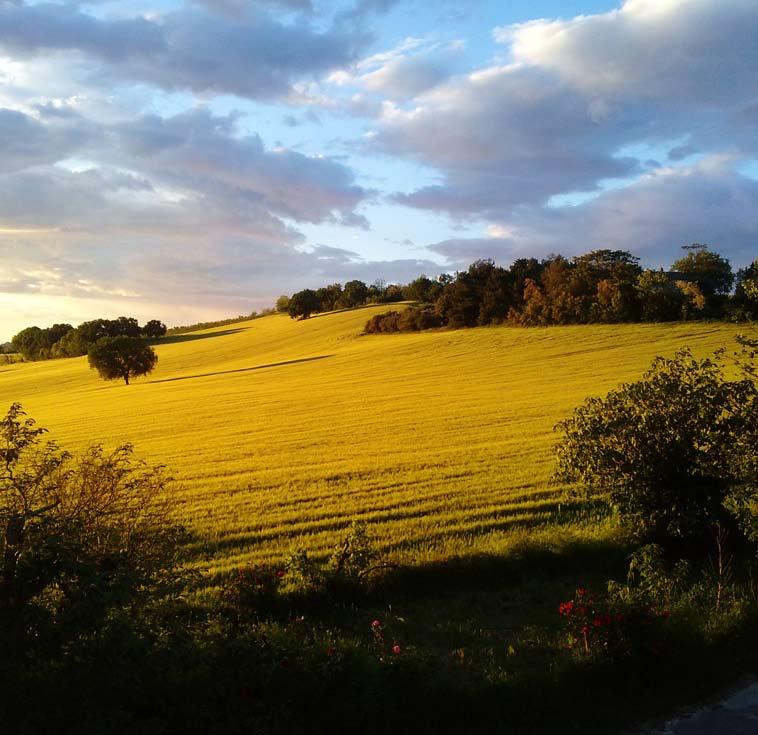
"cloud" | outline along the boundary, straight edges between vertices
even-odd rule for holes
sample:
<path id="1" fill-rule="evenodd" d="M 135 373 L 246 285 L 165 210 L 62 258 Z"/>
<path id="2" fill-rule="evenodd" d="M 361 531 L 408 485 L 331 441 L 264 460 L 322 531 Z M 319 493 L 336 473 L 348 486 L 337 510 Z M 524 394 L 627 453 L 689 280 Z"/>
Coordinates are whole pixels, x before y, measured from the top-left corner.
<path id="1" fill-rule="evenodd" d="M 235 16 L 240 16 L 251 9 L 272 6 L 276 9 L 307 13 L 313 12 L 313 6 L 310 0 L 193 0 L 198 4 L 203 6 L 214 12 L 218 12 L 228 14 Z"/>
<path id="2" fill-rule="evenodd" d="M 758 60 L 758 48 L 755 43 L 758 7 L 752 0 L 720 0 L 716 3 L 697 0 L 627 0 L 619 10 L 562 21 L 539 20 L 495 30 L 496 39 L 509 45 L 517 62 L 554 70 L 579 90 L 589 94 L 625 100 L 632 96 L 638 99 L 665 100 L 677 105 L 720 105 L 754 97 L 758 92 L 758 79 L 754 73 Z"/>
<path id="3" fill-rule="evenodd" d="M 413 109 L 386 108 L 375 135 L 367 143 L 371 149 L 411 158 L 441 171 L 441 183 L 396 196 L 396 201 L 419 208 L 448 212 L 458 216 L 503 217 L 516 205 L 542 203 L 559 192 L 594 189 L 600 179 L 630 176 L 640 168 L 634 159 L 615 155 L 620 133 L 636 121 L 613 123 L 594 119 L 592 107 L 552 75 L 537 69 L 497 67 L 455 79 L 420 97 Z"/>
<path id="4" fill-rule="evenodd" d="M 29 58 L 54 52 L 87 56 L 105 65 L 111 77 L 153 84 L 168 90 L 188 89 L 200 93 L 233 94 L 254 99 L 287 97 L 298 80 L 313 79 L 352 62 L 366 39 L 362 34 L 338 29 L 318 31 L 304 18 L 287 24 L 274 19 L 259 8 L 242 9 L 236 16 L 207 12 L 192 6 L 151 18 L 111 19 L 96 18 L 75 7 L 57 4 L 17 5 L 2 3 L 0 7 L 0 48 L 15 58 Z"/>
<path id="5" fill-rule="evenodd" d="M 695 242 L 706 243 L 731 260 L 734 267 L 744 266 L 755 258 L 758 239 L 758 214 L 754 205 L 758 198 L 758 181 L 737 174 L 729 157 L 711 157 L 687 167 L 662 169 L 644 176 L 630 186 L 609 191 L 581 204 L 554 208 L 531 207 L 519 209 L 498 234 L 508 233 L 508 237 L 448 240 L 430 245 L 428 249 L 445 257 L 457 267 L 463 267 L 477 258 L 490 257 L 504 264 L 518 257 L 543 257 L 556 251 L 569 256 L 600 248 L 625 249 L 641 257 L 646 267 L 667 267 L 681 255 L 681 246 Z"/>
<path id="6" fill-rule="evenodd" d="M 351 71 L 339 70 L 331 75 L 328 80 L 339 87 L 359 88 L 374 96 L 375 105 L 380 100 L 405 101 L 435 87 L 451 77 L 460 64 L 460 53 L 463 48 L 462 42 L 433 43 L 420 38 L 408 37 L 392 49 L 374 54 L 357 62 Z M 369 107 L 362 111 L 354 104 L 349 104 L 347 108 L 355 114 L 374 115 Z"/>
<path id="7" fill-rule="evenodd" d="M 758 156 L 755 126 L 758 119 L 758 46 L 758 5 L 750 0 L 726 0 L 716 3 L 685 0 L 628 0 L 620 10 L 566 20 L 542 20 L 496 29 L 495 37 L 506 46 L 509 60 L 449 80 L 417 95 L 410 106 L 385 105 L 366 146 L 369 150 L 415 160 L 439 171 L 439 182 L 394 197 L 408 206 L 446 213 L 456 218 L 504 220 L 519 207 L 545 206 L 555 194 L 601 191 L 606 179 L 634 179 L 651 163 L 626 152 L 641 144 L 663 148 L 661 156 L 680 162 L 689 156 L 726 152 Z"/>
<path id="8" fill-rule="evenodd" d="M 88 136 L 87 131 L 68 124 L 69 120 L 64 116 L 51 124 L 45 125 L 25 114 L 16 110 L 0 108 L 0 173 L 19 170 L 38 165 L 52 163 L 65 157 L 82 145 Z"/>
<path id="9" fill-rule="evenodd" d="M 230 197 L 259 204 L 276 215 L 300 222 L 341 222 L 366 228 L 367 224 L 353 209 L 371 193 L 354 183 L 354 173 L 343 164 L 325 157 L 312 157 L 287 149 L 266 150 L 258 134 L 239 138 L 234 135 L 236 116 L 216 116 L 206 109 L 199 108 L 170 118 L 146 116 L 111 129 L 115 160 L 124 165 L 133 166 L 174 186 L 216 192 L 219 197 Z"/>

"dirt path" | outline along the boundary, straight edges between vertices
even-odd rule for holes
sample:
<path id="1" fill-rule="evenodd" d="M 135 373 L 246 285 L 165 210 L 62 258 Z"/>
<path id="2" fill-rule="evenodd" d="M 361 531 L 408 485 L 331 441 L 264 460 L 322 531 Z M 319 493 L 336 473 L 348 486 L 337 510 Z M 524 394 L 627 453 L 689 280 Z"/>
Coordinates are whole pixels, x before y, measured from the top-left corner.
<path id="1" fill-rule="evenodd" d="M 684 711 L 664 724 L 650 729 L 637 731 L 646 735 L 758 735 L 758 682 L 753 682 L 736 690 L 718 702 L 690 711 Z"/>

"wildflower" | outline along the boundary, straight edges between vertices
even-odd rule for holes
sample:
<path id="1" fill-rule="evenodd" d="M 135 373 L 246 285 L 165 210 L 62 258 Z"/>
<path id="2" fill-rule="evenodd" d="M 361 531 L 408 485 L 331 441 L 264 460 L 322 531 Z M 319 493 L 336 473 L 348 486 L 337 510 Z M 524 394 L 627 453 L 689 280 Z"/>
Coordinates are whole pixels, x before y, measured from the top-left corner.
<path id="1" fill-rule="evenodd" d="M 559 614 L 568 616 L 572 614 L 573 610 L 573 606 L 574 604 L 572 600 L 567 602 L 562 602 L 559 606 Z"/>
<path id="2" fill-rule="evenodd" d="M 286 572 L 282 569 L 278 569 L 276 572 L 276 577 L 280 579 L 284 577 L 285 573 Z"/>
<path id="3" fill-rule="evenodd" d="M 396 642 L 392 647 L 392 653 L 395 655 L 399 655 L 401 652 L 401 648 Z"/>
<path id="4" fill-rule="evenodd" d="M 374 620 L 371 624 L 371 628 L 373 629 L 377 629 L 381 628 L 381 622 L 378 620 Z"/>

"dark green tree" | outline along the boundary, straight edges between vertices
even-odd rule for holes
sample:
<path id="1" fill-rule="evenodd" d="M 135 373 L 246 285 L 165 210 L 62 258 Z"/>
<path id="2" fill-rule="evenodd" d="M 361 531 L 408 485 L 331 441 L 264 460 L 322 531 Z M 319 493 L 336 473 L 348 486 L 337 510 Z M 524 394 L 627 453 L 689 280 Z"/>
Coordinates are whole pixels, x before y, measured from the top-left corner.
<path id="1" fill-rule="evenodd" d="M 90 367 L 97 370 L 103 380 L 114 380 L 123 379 L 128 386 L 131 377 L 149 374 L 153 370 L 158 360 L 154 349 L 140 338 L 121 335 L 114 337 L 103 337 L 88 349 L 88 358 Z"/>
<path id="2" fill-rule="evenodd" d="M 682 316 L 682 308 L 685 302 L 685 295 L 670 278 L 668 274 L 662 271 L 644 270 L 637 279 L 636 289 L 640 304 L 642 321 L 657 322 L 679 320 Z"/>
<path id="3" fill-rule="evenodd" d="M 369 294 L 368 286 L 364 282 L 357 280 L 353 280 L 345 283 L 341 300 L 342 304 L 346 307 L 351 308 L 365 304 Z"/>
<path id="4" fill-rule="evenodd" d="M 310 289 L 306 289 L 292 295 L 289 302 L 288 311 L 291 318 L 300 318 L 305 319 L 309 318 L 312 313 L 320 311 L 322 307 L 320 301 L 316 292 Z"/>
<path id="5" fill-rule="evenodd" d="M 734 276 L 729 261 L 718 254 L 709 250 L 707 245 L 696 245 L 688 246 L 689 251 L 686 256 L 674 262 L 672 266 L 673 271 L 689 276 L 696 282 L 706 298 L 716 295 L 722 296 L 728 294 L 732 287 L 734 280 Z"/>
<path id="6" fill-rule="evenodd" d="M 153 319 L 147 322 L 142 328 L 142 333 L 146 338 L 155 339 L 165 336 L 167 329 L 166 325 L 161 321 Z"/>
<path id="7" fill-rule="evenodd" d="M 332 311 L 336 309 L 340 306 L 343 292 L 341 284 L 336 283 L 320 288 L 316 292 L 319 303 L 318 311 Z"/>

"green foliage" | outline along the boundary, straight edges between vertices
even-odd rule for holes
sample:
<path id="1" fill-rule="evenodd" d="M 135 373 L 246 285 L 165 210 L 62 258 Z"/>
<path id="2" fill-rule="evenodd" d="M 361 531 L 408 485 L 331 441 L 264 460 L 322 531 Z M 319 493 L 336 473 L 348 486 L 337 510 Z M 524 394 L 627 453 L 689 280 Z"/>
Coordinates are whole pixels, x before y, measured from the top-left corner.
<path id="1" fill-rule="evenodd" d="M 307 319 L 311 314 L 320 310 L 321 304 L 318 296 L 314 290 L 306 289 L 292 295 L 289 302 L 288 309 L 288 313 L 291 318 L 298 318 Z"/>
<path id="2" fill-rule="evenodd" d="M 557 424 L 564 436 L 557 448 L 559 478 L 579 481 L 589 490 L 606 494 L 622 521 L 640 536 L 669 545 L 676 539 L 701 541 L 709 525 L 731 518 L 725 506 L 736 503 L 749 506 L 758 490 L 754 471 L 758 446 L 758 398 L 755 383 L 749 379 L 728 380 L 723 373 L 720 355 L 704 360 L 694 359 L 688 350 L 680 350 L 673 359 L 658 357 L 640 381 L 626 384 L 602 398 L 589 398 L 570 418 Z"/>
<path id="3" fill-rule="evenodd" d="M 353 280 L 345 283 L 341 299 L 341 303 L 348 308 L 356 307 L 365 303 L 369 295 L 369 291 L 368 287 L 364 282 L 357 280 Z"/>
<path id="4" fill-rule="evenodd" d="M 148 321 L 142 328 L 141 332 L 147 339 L 157 339 L 166 335 L 167 329 L 166 325 L 161 321 L 153 319 Z"/>
<path id="5" fill-rule="evenodd" d="M 90 367 L 96 370 L 104 380 L 112 380 L 123 379 L 128 386 L 131 377 L 145 375 L 152 371 L 157 363 L 158 358 L 154 350 L 146 343 L 138 337 L 118 336 L 101 338 L 88 350 L 88 359 Z"/>
<path id="6" fill-rule="evenodd" d="M 184 530 L 170 522 L 166 491 L 168 478 L 162 467 L 150 467 L 134 459 L 131 445 L 123 445 L 109 452 L 96 444 L 77 457 L 61 450 L 55 442 L 42 440 L 45 432 L 26 416 L 19 404 L 13 404 L 0 423 L 0 550 L 4 559 L 0 579 L 0 649 L 21 651 L 27 646 L 58 646 L 96 628 L 114 609 L 132 608 L 176 590 L 181 576 L 178 571 L 178 546 L 184 539 Z"/>
<path id="7" fill-rule="evenodd" d="M 334 548 L 330 557 L 325 563 L 321 563 L 308 556 L 307 552 L 301 549 L 297 549 L 291 553 L 287 561 L 286 568 L 294 584 L 307 594 L 322 594 L 333 595 L 341 592 L 352 591 L 364 588 L 371 581 L 370 576 L 372 572 L 378 572 L 394 566 L 380 560 L 373 541 L 368 534 L 365 524 L 353 522 L 344 537 Z"/>
<path id="8" fill-rule="evenodd" d="M 685 302 L 685 296 L 668 275 L 662 271 L 644 270 L 637 279 L 636 287 L 642 306 L 641 317 L 643 321 L 655 322 L 672 321 L 681 318 L 682 307 Z"/>
<path id="9" fill-rule="evenodd" d="M 73 330 L 71 324 L 57 324 L 43 330 L 35 326 L 23 330 L 13 337 L 11 344 L 14 350 L 21 354 L 26 360 L 38 360 L 49 359 L 53 353 L 53 349 L 57 342 Z"/>
<path id="10" fill-rule="evenodd" d="M 673 263 L 672 268 L 675 272 L 683 273 L 694 278 L 700 289 L 707 298 L 716 295 L 726 295 L 731 289 L 734 280 L 734 276 L 729 261 L 718 254 L 709 250 L 707 245 L 695 245 L 688 246 L 689 251 L 687 255 Z"/>
<path id="11" fill-rule="evenodd" d="M 286 295 L 282 295 L 277 298 L 275 305 L 275 308 L 278 313 L 288 313 L 290 297 Z"/>

